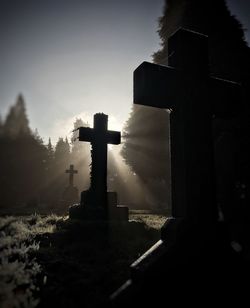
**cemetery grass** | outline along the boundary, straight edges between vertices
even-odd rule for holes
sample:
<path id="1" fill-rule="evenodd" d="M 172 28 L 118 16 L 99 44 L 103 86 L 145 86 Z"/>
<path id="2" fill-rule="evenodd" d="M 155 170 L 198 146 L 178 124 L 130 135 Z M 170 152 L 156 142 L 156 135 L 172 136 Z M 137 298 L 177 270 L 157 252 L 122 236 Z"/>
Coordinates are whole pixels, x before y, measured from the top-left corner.
<path id="1" fill-rule="evenodd" d="M 95 224 L 70 221 L 65 217 L 53 215 L 46 216 L 34 215 L 23 217 L 6 216 L 0 218 L 0 307 L 8 307 L 93 307 L 105 304 L 109 296 L 113 292 L 130 277 L 129 265 L 139 257 L 160 238 L 160 228 L 165 220 L 164 216 L 145 214 L 132 214 L 129 223 L 114 223 L 107 227 L 104 223 Z"/>

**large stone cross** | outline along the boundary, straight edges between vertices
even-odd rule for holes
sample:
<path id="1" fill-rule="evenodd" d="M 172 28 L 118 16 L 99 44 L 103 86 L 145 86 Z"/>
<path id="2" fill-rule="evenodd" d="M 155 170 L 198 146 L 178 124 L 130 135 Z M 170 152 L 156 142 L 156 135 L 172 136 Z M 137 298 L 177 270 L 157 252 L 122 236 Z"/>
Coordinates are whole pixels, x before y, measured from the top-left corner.
<path id="1" fill-rule="evenodd" d="M 214 159 L 212 125 L 213 117 L 229 115 L 234 112 L 237 102 L 240 98 L 240 89 L 238 84 L 209 76 L 209 70 L 207 36 L 184 29 L 180 29 L 169 38 L 169 66 L 162 66 L 144 62 L 134 71 L 134 103 L 144 105 L 167 109 L 171 109 L 170 118 L 170 133 L 172 193 L 172 216 L 186 218 L 196 221 L 201 219 L 210 222 L 215 221 L 217 217 L 215 185 Z"/>
<path id="2" fill-rule="evenodd" d="M 69 174 L 69 186 L 74 186 L 74 174 L 76 174 L 79 172 L 76 170 L 74 170 L 74 166 L 75 165 L 71 164 L 69 169 L 68 169 L 64 172 Z"/>
<path id="3" fill-rule="evenodd" d="M 91 182 L 89 191 L 96 196 L 96 202 L 99 203 L 105 204 L 106 200 L 107 188 L 107 144 L 120 144 L 121 138 L 120 132 L 112 131 L 108 131 L 107 127 L 108 125 L 108 116 L 102 113 L 98 113 L 94 115 L 94 128 L 82 127 L 79 128 L 79 141 L 90 142 L 92 146 L 91 157 L 92 155 L 91 174 Z"/>

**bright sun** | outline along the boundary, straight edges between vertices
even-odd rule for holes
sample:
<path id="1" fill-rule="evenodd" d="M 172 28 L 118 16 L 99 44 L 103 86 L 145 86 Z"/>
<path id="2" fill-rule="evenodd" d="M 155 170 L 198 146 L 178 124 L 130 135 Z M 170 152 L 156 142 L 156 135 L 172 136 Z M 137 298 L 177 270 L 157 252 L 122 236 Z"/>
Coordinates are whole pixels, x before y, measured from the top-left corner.
<path id="1" fill-rule="evenodd" d="M 56 142 L 60 136 L 64 138 L 67 137 L 69 141 L 72 135 L 73 125 L 76 119 L 80 119 L 79 118 L 83 120 L 83 122 L 88 123 L 92 128 L 93 126 L 93 115 L 91 115 L 87 113 L 78 113 L 80 114 L 63 119 L 61 119 L 55 122 L 52 132 L 53 140 Z M 118 118 L 113 115 L 109 115 L 108 122 L 108 128 L 109 130 L 120 131 L 121 133 L 122 129 L 123 123 L 117 119 Z M 113 145 L 108 145 L 108 149 L 111 150 L 113 147 Z"/>

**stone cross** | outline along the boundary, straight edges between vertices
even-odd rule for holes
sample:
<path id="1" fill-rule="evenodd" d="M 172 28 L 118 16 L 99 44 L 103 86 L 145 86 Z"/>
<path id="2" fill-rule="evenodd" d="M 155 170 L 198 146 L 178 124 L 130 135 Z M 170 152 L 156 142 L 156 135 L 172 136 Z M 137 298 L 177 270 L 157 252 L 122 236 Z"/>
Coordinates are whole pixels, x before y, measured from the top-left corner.
<path id="1" fill-rule="evenodd" d="M 74 186 L 74 174 L 76 174 L 79 172 L 76 170 L 74 170 L 74 166 L 75 165 L 71 164 L 69 169 L 64 172 L 69 174 L 69 186 Z"/>
<path id="2" fill-rule="evenodd" d="M 94 195 L 97 203 L 105 204 L 106 197 L 107 191 L 107 144 L 120 144 L 121 138 L 120 132 L 112 131 L 107 131 L 108 121 L 108 116 L 102 113 L 98 113 L 94 115 L 94 128 L 82 127 L 79 128 L 79 141 L 90 142 L 92 146 L 91 157 L 92 155 L 91 174 L 91 180 L 90 187 L 89 191 Z"/>
<path id="3" fill-rule="evenodd" d="M 170 37 L 168 46 L 169 50 L 169 66 L 163 66 L 144 62 L 134 71 L 134 103 L 171 110 L 170 117 L 170 130 L 172 205 L 172 215 L 176 218 L 186 218 L 193 221 L 203 220 L 209 222 L 217 220 L 214 162 L 212 123 L 215 116 L 227 116 L 233 114 L 237 102 L 240 98 L 240 88 L 238 84 L 209 76 L 208 47 L 206 36 L 184 29 L 179 29 Z"/>

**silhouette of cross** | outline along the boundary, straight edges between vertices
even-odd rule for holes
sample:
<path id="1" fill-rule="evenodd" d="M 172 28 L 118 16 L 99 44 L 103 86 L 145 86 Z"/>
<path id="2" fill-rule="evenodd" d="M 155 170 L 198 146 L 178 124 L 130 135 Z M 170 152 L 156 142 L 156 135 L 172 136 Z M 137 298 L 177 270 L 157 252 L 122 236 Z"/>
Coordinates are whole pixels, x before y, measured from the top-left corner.
<path id="1" fill-rule="evenodd" d="M 73 177 L 75 176 L 73 175 L 78 173 L 78 171 L 76 170 L 74 170 L 74 166 L 75 165 L 71 164 L 69 169 L 66 170 L 65 173 L 69 173 L 69 186 L 73 186 L 74 182 L 72 181 L 74 181 Z"/>
<path id="2" fill-rule="evenodd" d="M 236 110 L 235 105 L 239 106 L 240 96 L 240 88 L 239 84 L 227 81 L 209 76 L 209 69 L 207 36 L 184 29 L 179 29 L 168 39 L 168 67 L 144 62 L 134 71 L 134 103 L 171 110 L 170 115 L 170 133 L 172 206 L 172 217 L 182 217 L 194 220 L 217 221 L 217 215 L 215 187 L 214 159 L 212 125 L 214 116 L 219 117 L 231 116 Z"/>
<path id="3" fill-rule="evenodd" d="M 91 157 L 92 155 L 91 174 L 91 179 L 90 190 L 95 194 L 97 202 L 105 203 L 106 198 L 107 186 L 107 144 L 120 144 L 121 136 L 120 132 L 112 131 L 107 131 L 108 121 L 108 116 L 102 113 L 98 113 L 94 115 L 94 128 L 82 127 L 79 128 L 79 141 L 90 142 L 92 146 Z"/>

